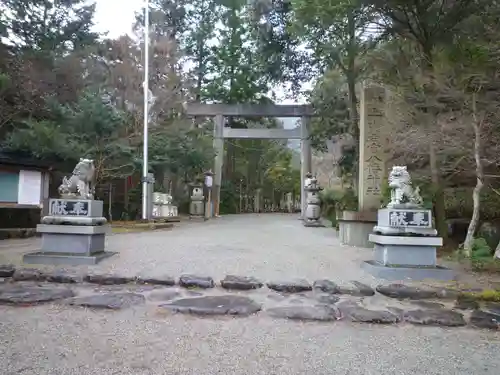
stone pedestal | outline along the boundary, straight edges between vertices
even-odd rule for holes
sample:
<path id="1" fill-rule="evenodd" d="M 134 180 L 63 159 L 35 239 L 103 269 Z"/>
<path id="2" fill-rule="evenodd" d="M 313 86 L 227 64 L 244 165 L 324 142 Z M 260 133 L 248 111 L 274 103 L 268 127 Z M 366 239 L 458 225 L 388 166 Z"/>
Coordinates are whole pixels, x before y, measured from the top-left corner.
<path id="1" fill-rule="evenodd" d="M 339 228 L 338 234 L 340 242 L 345 245 L 360 247 L 370 248 L 373 246 L 368 237 L 372 232 L 374 226 L 377 222 L 376 212 L 366 212 L 342 211 L 340 215 L 337 216 L 337 220 Z"/>
<path id="2" fill-rule="evenodd" d="M 430 210 L 414 208 L 409 209 L 399 208 L 386 208 L 378 211 L 378 223 L 373 229 L 375 233 L 369 235 L 369 241 L 374 243 L 374 260 L 363 263 L 363 268 L 375 277 L 391 280 L 403 280 L 407 279 L 416 280 L 434 279 L 447 280 L 452 280 L 455 276 L 453 271 L 437 265 L 436 249 L 443 244 L 442 238 L 437 236 L 437 232 L 432 226 L 432 214 Z"/>
<path id="3" fill-rule="evenodd" d="M 76 199 L 49 199 L 49 215 L 42 218 L 41 223 L 37 227 L 37 231 L 42 237 L 42 246 L 41 251 L 24 255 L 23 262 L 31 264 L 64 264 L 69 265 L 96 264 L 101 260 L 115 254 L 111 252 L 105 252 L 105 235 L 110 231 L 106 219 L 102 216 L 103 210 L 103 201 Z"/>
<path id="4" fill-rule="evenodd" d="M 172 204 L 172 196 L 166 193 L 154 192 L 153 197 L 152 218 L 153 220 L 168 221 L 179 221 L 178 216 L 178 207 Z"/>

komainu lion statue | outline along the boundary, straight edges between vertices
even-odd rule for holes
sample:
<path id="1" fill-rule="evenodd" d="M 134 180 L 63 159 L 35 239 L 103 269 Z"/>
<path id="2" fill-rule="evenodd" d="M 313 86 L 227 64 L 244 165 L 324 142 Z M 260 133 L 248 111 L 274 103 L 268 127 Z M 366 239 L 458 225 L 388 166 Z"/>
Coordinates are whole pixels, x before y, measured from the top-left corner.
<path id="1" fill-rule="evenodd" d="M 68 178 L 64 177 L 61 185 L 59 186 L 58 191 L 62 198 L 68 198 L 93 199 L 94 195 L 94 180 L 95 170 L 94 161 L 91 159 L 86 159 L 80 158 L 79 162 L 75 167 L 72 173 L 72 176 Z"/>
<path id="2" fill-rule="evenodd" d="M 418 187 L 414 190 L 412 187 L 411 177 L 406 166 L 393 166 L 388 179 L 388 183 L 391 190 L 391 200 L 387 207 L 390 208 L 394 208 L 399 205 L 402 205 L 409 208 L 412 207 L 421 207 L 423 201 Z"/>

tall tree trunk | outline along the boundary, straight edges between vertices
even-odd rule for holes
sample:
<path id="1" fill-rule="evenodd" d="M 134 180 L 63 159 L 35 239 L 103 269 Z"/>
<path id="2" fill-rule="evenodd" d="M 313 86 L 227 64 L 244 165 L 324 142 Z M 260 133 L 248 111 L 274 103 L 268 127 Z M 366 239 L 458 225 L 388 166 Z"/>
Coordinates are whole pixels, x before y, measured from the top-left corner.
<path id="1" fill-rule="evenodd" d="M 436 134 L 440 134 L 436 128 L 438 124 L 437 121 L 438 111 L 433 108 L 432 107 L 430 123 L 432 127 L 430 130 L 431 138 L 429 150 L 429 154 L 431 174 L 432 188 L 434 193 L 433 204 L 435 216 L 436 226 L 438 233 L 443 239 L 443 244 L 446 244 L 448 237 L 448 227 L 446 221 L 446 212 L 444 188 L 441 180 L 441 176 L 437 154 L 436 146 L 437 138 Z M 427 64 L 424 71 L 430 76 L 430 88 L 429 95 L 436 95 L 437 92 L 434 71 L 432 50 L 432 46 L 424 44 L 422 48 Z M 429 113 L 428 108 L 425 112 Z"/>
<path id="2" fill-rule="evenodd" d="M 435 214 L 436 228 L 439 234 L 443 239 L 444 244 L 448 238 L 448 229 L 446 221 L 446 212 L 444 190 L 442 186 L 439 167 L 438 163 L 434 137 L 432 137 L 430 144 L 429 152 L 430 160 L 431 178 L 434 195 L 433 200 L 434 212 Z"/>
<path id="3" fill-rule="evenodd" d="M 473 191 L 473 214 L 468 227 L 466 238 L 463 245 L 464 255 L 470 257 L 475 233 L 479 222 L 480 214 L 480 194 L 484 184 L 484 175 L 481 157 L 481 129 L 482 121 L 478 118 L 476 96 L 475 92 L 472 96 L 472 125 L 474 132 L 474 155 L 476 166 L 476 185 Z"/>

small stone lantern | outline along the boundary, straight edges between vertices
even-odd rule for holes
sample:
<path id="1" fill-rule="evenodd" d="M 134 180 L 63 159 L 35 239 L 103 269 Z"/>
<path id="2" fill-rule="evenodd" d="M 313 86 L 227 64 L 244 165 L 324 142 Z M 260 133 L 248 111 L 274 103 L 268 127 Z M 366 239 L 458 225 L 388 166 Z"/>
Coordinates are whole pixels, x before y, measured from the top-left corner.
<path id="1" fill-rule="evenodd" d="M 191 199 L 190 206 L 190 219 L 194 218 L 199 219 L 203 219 L 205 211 L 204 208 L 204 203 L 203 184 L 193 184 L 190 199 Z"/>
<path id="2" fill-rule="evenodd" d="M 305 216 L 305 218 L 303 222 L 305 227 L 324 227 L 320 220 L 321 216 L 320 202 L 319 193 L 322 189 L 319 185 L 317 181 L 316 177 L 311 177 L 308 182 L 308 184 L 304 187 L 306 191 L 307 195 L 307 206 Z"/>

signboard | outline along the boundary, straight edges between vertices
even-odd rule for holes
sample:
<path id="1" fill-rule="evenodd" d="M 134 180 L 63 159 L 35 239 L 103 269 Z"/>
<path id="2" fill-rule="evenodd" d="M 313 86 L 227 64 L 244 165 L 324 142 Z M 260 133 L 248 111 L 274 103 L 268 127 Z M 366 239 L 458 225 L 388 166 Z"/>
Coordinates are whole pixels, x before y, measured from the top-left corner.
<path id="1" fill-rule="evenodd" d="M 211 188 L 213 184 L 213 177 L 209 175 L 205 176 L 205 185 L 209 188 Z"/>
<path id="2" fill-rule="evenodd" d="M 38 171 L 33 171 L 21 170 L 19 173 L 19 179 L 18 194 L 17 203 L 21 205 L 40 205 L 41 198 L 42 180 L 42 173 Z"/>

